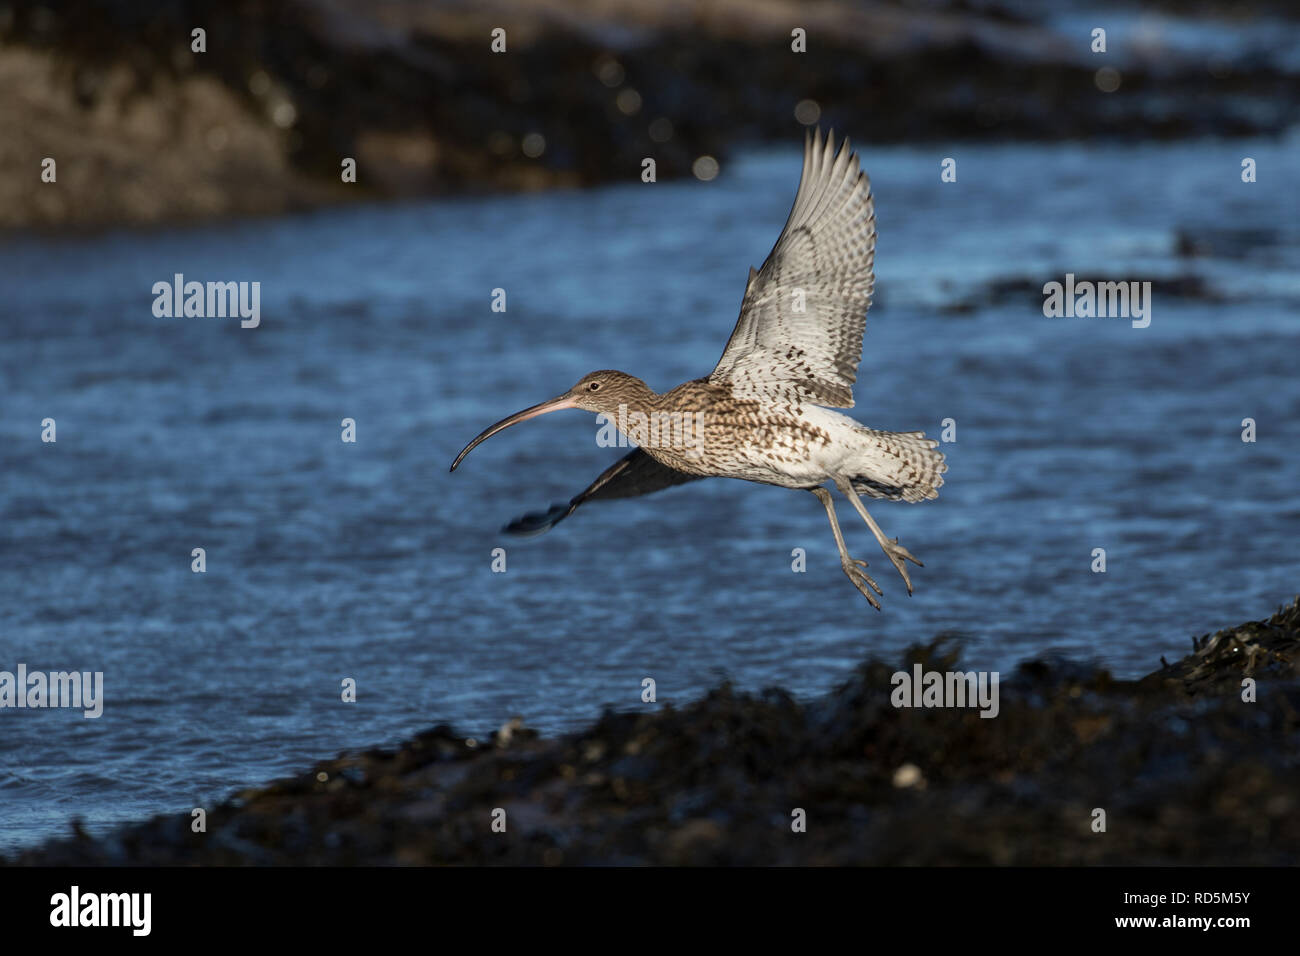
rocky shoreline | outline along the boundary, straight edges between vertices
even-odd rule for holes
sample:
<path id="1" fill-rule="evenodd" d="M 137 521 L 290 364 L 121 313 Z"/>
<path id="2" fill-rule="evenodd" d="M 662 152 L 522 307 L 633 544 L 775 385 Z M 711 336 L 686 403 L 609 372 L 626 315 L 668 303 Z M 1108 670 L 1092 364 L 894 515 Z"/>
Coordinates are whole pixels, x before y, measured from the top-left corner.
<path id="1" fill-rule="evenodd" d="M 984 720 L 976 709 L 902 709 L 890 703 L 895 670 L 960 670 L 959 649 L 942 639 L 909 651 L 897 667 L 871 660 L 828 696 L 802 703 L 778 688 L 751 695 L 722 684 L 697 703 L 640 714 L 607 712 L 583 731 L 546 740 L 513 720 L 482 740 L 438 726 L 395 749 L 344 754 L 268 787 L 247 790 L 208 812 L 206 833 L 192 833 L 190 815 L 163 815 L 95 839 L 81 831 L 2 862 L 12 865 L 425 865 L 447 864 L 1006 865 L 1294 865 L 1300 861 L 1300 602 L 1299 598 L 1272 616 L 1194 640 L 1192 652 L 1137 681 L 1114 680 L 1105 670 L 1057 659 L 1030 661 L 1002 679 L 997 717 Z M 804 813 L 806 832 L 792 828 L 798 809 Z M 1098 809 L 1105 810 L 1105 832 L 1094 830 Z M 492 829 L 504 812 L 505 833 Z"/>
<path id="2" fill-rule="evenodd" d="M 1204 4 L 1170 28 L 1111 20 L 1111 52 L 1093 53 L 1087 29 L 1051 20 L 1051 5 L 948 2 L 925 4 L 720 0 L 658 5 L 628 0 L 504 0 L 423 5 L 363 0 L 292 0 L 285 2 L 183 0 L 151 6 L 147 17 L 130 1 L 90 0 L 70 16 L 28 0 L 0 6 L 0 200 L 0 229 L 136 225 L 283 212 L 352 200 L 639 181 L 644 157 L 654 157 L 659 178 L 689 175 L 698 156 L 726 159 L 737 146 L 758 141 L 798 142 L 802 122 L 838 126 L 874 143 L 984 139 L 1153 138 L 1274 134 L 1286 129 L 1300 91 L 1300 73 L 1265 41 L 1180 45 L 1179 35 L 1263 27 L 1232 4 Z M 1280 3 L 1257 14 L 1292 30 L 1295 12 Z M 57 159 L 57 183 L 39 179 L 44 158 Z M 356 183 L 342 182 L 343 159 L 357 160 Z M 505 30 L 505 53 L 490 50 L 492 30 Z M 806 53 L 792 51 L 794 28 L 806 33 Z M 206 30 L 204 51 L 191 50 L 193 29 Z"/>

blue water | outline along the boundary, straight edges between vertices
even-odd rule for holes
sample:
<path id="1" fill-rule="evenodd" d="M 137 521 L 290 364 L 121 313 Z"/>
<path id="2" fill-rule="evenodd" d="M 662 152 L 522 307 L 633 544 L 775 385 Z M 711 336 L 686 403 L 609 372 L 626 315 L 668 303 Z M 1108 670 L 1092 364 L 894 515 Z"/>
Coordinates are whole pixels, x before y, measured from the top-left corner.
<path id="1" fill-rule="evenodd" d="M 104 671 L 106 706 L 98 721 L 63 710 L 0 710 L 0 850 L 62 834 L 76 815 L 92 830 L 156 812 L 185 811 L 349 748 L 388 744 L 441 721 L 481 736 L 515 713 L 547 733 L 578 726 L 607 704 L 637 709 L 643 677 L 656 678 L 660 704 L 688 702 L 726 673 L 745 689 L 777 684 L 811 696 L 839 683 L 858 661 L 949 630 L 965 634 L 968 665 L 1000 670 L 1052 649 L 1135 676 L 1190 648 L 1189 636 L 1264 615 L 1299 589 L 1300 236 L 1293 137 L 1287 141 L 865 149 L 879 205 L 878 299 L 870 314 L 854 415 L 875 427 L 938 433 L 945 417 L 957 422 L 947 483 L 936 503 L 874 505 L 875 518 L 922 559 L 912 599 L 848 507 L 839 509 L 851 545 L 885 589 L 883 614 L 873 611 L 844 578 L 820 505 L 809 494 L 722 480 L 585 508 L 549 535 L 521 542 L 498 534 L 506 520 L 573 495 L 618 454 L 597 446 L 595 419 L 575 411 L 531 422 L 483 444 L 453 476 L 446 467 L 466 440 L 503 415 L 560 392 L 591 368 L 624 368 L 661 389 L 708 372 L 730 332 L 750 265 L 760 265 L 786 216 L 799 169 L 796 148 L 747 154 L 711 183 L 635 183 L 590 191 L 348 208 L 264 221 L 58 239 L 7 236 L 0 253 L 0 669 Z M 1045 319 L 1037 288 L 1070 272 L 1122 279 L 1202 278 L 1213 298 L 1155 296 L 1149 329 L 1118 319 Z M 151 286 L 180 272 L 192 279 L 261 282 L 262 327 L 244 331 L 235 319 L 155 319 Z M 940 158 L 958 158 L 958 183 L 940 183 Z M 1241 156 L 1257 159 L 1259 183 L 1240 182 Z M 340 703 L 340 681 L 357 680 L 358 703 Z M 1239 440 L 1244 417 L 1257 420 L 1258 442 Z M 57 420 L 57 443 L 39 440 L 43 418 Z M 194 547 L 206 548 L 207 573 L 190 572 Z M 793 548 L 807 549 L 807 573 L 791 572 Z M 1096 547 L 1107 549 L 1107 573 L 1089 571 Z M 339 440 L 345 417 L 357 420 L 357 443 Z M 506 289 L 507 312 L 491 312 L 492 289 Z M 503 545 L 508 571 L 492 573 L 492 550 Z M 995 290 L 1020 279 L 1028 293 Z"/>

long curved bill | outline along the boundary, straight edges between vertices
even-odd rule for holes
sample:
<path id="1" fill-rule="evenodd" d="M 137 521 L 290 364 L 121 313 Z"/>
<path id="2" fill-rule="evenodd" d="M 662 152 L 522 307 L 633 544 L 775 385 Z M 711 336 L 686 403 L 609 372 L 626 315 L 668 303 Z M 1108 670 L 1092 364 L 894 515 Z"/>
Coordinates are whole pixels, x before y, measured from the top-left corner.
<path id="1" fill-rule="evenodd" d="M 571 396 L 568 393 L 518 412 L 492 425 L 477 436 L 461 451 L 449 469 L 454 472 L 463 459 L 479 444 L 501 431 L 513 425 L 553 411 L 578 407 Z"/>

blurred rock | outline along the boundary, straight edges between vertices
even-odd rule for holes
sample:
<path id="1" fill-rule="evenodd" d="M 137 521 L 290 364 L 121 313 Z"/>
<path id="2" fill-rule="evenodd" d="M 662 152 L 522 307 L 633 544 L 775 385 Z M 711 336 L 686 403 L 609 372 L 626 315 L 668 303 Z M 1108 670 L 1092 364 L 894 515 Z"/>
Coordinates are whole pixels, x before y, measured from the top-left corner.
<path id="1" fill-rule="evenodd" d="M 639 179 L 642 158 L 654 157 L 659 177 L 686 176 L 701 155 L 724 159 L 739 142 L 798 140 L 803 122 L 820 122 L 873 142 L 987 138 L 1164 137 L 1274 133 L 1286 127 L 1300 86 L 1293 50 L 1300 35 L 1282 7 L 1259 23 L 1229 5 L 1203 4 L 1190 13 L 1110 19 L 1109 53 L 1091 53 L 1089 31 L 1048 4 L 943 2 L 924 4 L 721 0 L 652 5 L 630 0 L 492 0 L 418 4 L 386 0 L 165 0 L 143 6 L 131 0 L 84 0 L 73 9 L 24 0 L 0 5 L 0 227 L 146 223 L 281 211 L 327 202 L 484 190 L 523 190 Z M 59 160 L 58 185 L 39 183 L 40 162 L 46 156 Z M 357 183 L 341 183 L 341 162 L 358 159 Z M 808 53 L 791 52 L 791 31 L 806 30 Z M 491 52 L 491 30 L 505 29 L 506 53 Z M 190 51 L 195 27 L 206 29 L 206 53 Z"/>

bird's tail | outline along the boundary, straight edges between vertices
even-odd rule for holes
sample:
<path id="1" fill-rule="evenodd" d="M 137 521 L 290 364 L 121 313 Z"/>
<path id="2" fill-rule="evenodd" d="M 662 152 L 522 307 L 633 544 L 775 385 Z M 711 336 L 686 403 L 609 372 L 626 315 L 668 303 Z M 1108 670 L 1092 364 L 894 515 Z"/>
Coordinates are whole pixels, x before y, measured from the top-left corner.
<path id="1" fill-rule="evenodd" d="M 916 502 L 935 498 L 944 482 L 943 475 L 947 470 L 945 456 L 937 450 L 939 442 L 925 437 L 923 432 L 898 432 L 880 431 L 863 427 L 862 431 L 869 440 L 870 454 L 865 458 L 871 463 L 852 479 L 855 490 L 875 498 Z"/>

